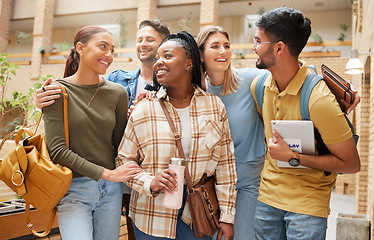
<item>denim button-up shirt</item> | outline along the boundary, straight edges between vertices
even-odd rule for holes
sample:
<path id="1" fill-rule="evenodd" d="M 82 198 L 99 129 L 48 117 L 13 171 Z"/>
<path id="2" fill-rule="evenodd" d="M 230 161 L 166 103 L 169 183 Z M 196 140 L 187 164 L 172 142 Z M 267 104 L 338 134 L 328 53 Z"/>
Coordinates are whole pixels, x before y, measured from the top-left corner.
<path id="1" fill-rule="evenodd" d="M 129 101 L 129 108 L 132 104 L 136 97 L 136 92 L 139 74 L 140 74 L 140 68 L 139 68 L 132 71 L 116 70 L 110 73 L 106 78 L 108 80 L 119 84 L 125 87 L 128 93 Z"/>

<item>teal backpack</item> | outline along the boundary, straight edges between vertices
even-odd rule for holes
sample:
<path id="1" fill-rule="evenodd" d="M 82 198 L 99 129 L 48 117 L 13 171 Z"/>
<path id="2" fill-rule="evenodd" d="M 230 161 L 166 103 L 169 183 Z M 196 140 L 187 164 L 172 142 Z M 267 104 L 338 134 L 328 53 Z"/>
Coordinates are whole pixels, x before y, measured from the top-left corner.
<path id="1" fill-rule="evenodd" d="M 322 77 L 316 74 L 316 69 L 315 67 L 311 65 L 307 67 L 313 69 L 314 72 L 311 72 L 306 78 L 301 90 L 300 104 L 300 108 L 302 119 L 303 120 L 310 120 L 310 117 L 308 105 L 310 95 L 315 85 L 321 80 L 322 80 Z M 268 70 L 266 73 L 262 74 L 256 84 L 255 89 L 255 97 L 259 106 L 262 112 L 263 98 L 264 90 L 265 88 L 264 83 L 270 73 Z"/>
<path id="2" fill-rule="evenodd" d="M 308 105 L 310 95 L 315 85 L 321 80 L 322 80 L 322 77 L 316 74 L 316 70 L 317 71 L 315 67 L 311 65 L 307 67 L 313 69 L 314 72 L 311 72 L 306 78 L 301 90 L 300 104 L 300 108 L 302 119 L 303 120 L 310 120 L 310 117 Z M 270 73 L 268 70 L 267 72 L 261 75 L 256 84 L 255 89 L 255 97 L 259 106 L 262 112 L 263 99 L 263 96 L 265 87 L 264 84 L 267 78 Z"/>
<path id="3" fill-rule="evenodd" d="M 309 73 L 301 89 L 300 100 L 300 109 L 302 120 L 310 120 L 310 115 L 308 105 L 310 96 L 312 91 L 314 87 L 322 78 L 322 77 L 316 74 L 316 68 L 311 65 L 307 67 L 313 69 L 314 72 Z M 258 105 L 262 112 L 263 102 L 263 98 L 265 86 L 264 85 L 265 81 L 270 73 L 268 70 L 267 72 L 261 75 L 258 80 L 255 86 L 255 97 Z M 319 155 L 327 155 L 331 153 L 328 149 L 323 141 L 321 136 L 317 129 L 314 127 L 315 137 L 317 143 L 316 147 Z M 350 127 L 356 143 L 358 142 L 359 136 L 355 134 L 353 126 L 349 119 L 344 115 L 347 122 Z M 332 173 L 326 172 L 325 173 L 326 177 Z"/>

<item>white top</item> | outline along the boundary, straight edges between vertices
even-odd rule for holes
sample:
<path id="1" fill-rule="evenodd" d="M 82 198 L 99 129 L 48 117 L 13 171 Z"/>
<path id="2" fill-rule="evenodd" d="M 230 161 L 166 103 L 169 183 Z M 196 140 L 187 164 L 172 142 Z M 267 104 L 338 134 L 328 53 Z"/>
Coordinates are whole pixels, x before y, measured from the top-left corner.
<path id="1" fill-rule="evenodd" d="M 137 98 L 142 91 L 145 87 L 148 83 L 149 84 L 153 86 L 153 81 L 145 80 L 141 77 L 141 75 L 138 76 L 138 81 L 137 86 L 135 99 L 137 100 Z"/>
<path id="2" fill-rule="evenodd" d="M 181 127 L 182 125 L 181 134 L 181 142 L 186 159 L 188 160 L 191 144 L 191 132 L 190 119 L 190 115 L 189 111 L 190 107 L 189 106 L 185 108 L 175 108 L 175 109 L 177 112 L 181 121 Z"/>

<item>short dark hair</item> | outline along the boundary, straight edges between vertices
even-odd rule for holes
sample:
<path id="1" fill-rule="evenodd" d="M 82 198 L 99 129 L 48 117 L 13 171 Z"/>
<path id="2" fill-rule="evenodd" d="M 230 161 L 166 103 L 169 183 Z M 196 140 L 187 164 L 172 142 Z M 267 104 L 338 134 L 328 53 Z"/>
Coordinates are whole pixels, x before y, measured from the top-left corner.
<path id="1" fill-rule="evenodd" d="M 170 34 L 170 32 L 167 26 L 159 20 L 155 19 L 156 20 L 143 20 L 139 25 L 139 29 L 143 28 L 144 27 L 149 26 L 155 29 L 162 37 L 163 38 L 168 35 Z"/>
<path id="2" fill-rule="evenodd" d="M 297 57 L 301 52 L 305 46 L 311 33 L 311 23 L 310 19 L 306 18 L 301 12 L 295 9 L 287 7 L 279 7 L 281 8 L 274 9 L 262 15 L 255 23 L 257 27 L 264 30 L 266 35 L 269 37 L 270 41 L 281 41 L 285 43 L 288 47 L 291 55 Z"/>

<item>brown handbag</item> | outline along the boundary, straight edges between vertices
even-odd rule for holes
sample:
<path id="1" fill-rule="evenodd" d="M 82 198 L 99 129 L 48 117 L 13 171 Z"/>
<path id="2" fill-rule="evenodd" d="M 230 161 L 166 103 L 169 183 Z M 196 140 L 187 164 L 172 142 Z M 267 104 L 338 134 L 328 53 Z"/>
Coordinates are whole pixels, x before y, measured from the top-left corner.
<path id="1" fill-rule="evenodd" d="M 187 201 L 189 205 L 192 221 L 193 228 L 195 235 L 199 238 L 206 236 L 213 236 L 219 227 L 219 222 L 220 212 L 217 198 L 215 190 L 215 177 L 214 175 L 207 178 L 206 172 L 204 173 L 198 184 L 192 187 L 192 183 L 187 166 L 185 169 L 185 176 L 187 187 Z M 159 98 L 159 101 L 173 133 L 178 149 L 180 156 L 185 159 L 183 148 L 182 148 L 180 135 L 176 129 L 168 111 L 163 100 Z"/>
<path id="2" fill-rule="evenodd" d="M 44 136 L 36 133 L 41 120 L 41 115 L 34 133 L 27 129 L 21 129 L 18 133 L 15 140 L 17 147 L 9 152 L 0 163 L 0 179 L 22 198 L 26 201 L 26 207 L 25 211 L 27 226 L 30 231 L 37 237 L 44 237 L 48 235 L 51 229 L 56 213 L 56 206 L 69 189 L 72 178 L 72 172 L 69 168 L 57 165 L 52 162 L 49 156 L 46 142 Z M 52 211 L 48 224 L 44 232 L 39 233 L 35 230 L 33 225 L 30 221 L 30 204 L 38 210 L 45 212 Z M 67 120 L 67 96 L 66 91 L 62 86 L 64 97 L 64 128 L 67 147 L 69 146 Z M 21 137 L 24 132 L 30 135 L 19 144 Z"/>
<path id="3" fill-rule="evenodd" d="M 204 237 L 205 235 L 209 236 L 213 236 L 219 227 L 219 222 L 220 212 L 216 194 L 215 189 L 215 177 L 213 176 L 206 178 L 206 172 L 203 176 L 198 184 L 190 188 L 188 186 L 190 182 L 190 186 L 192 181 L 188 182 L 186 177 L 187 186 L 188 190 L 187 201 L 189 204 L 193 226 L 194 232 L 197 237 L 200 238 Z M 188 173 L 188 169 L 186 172 Z"/>

